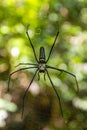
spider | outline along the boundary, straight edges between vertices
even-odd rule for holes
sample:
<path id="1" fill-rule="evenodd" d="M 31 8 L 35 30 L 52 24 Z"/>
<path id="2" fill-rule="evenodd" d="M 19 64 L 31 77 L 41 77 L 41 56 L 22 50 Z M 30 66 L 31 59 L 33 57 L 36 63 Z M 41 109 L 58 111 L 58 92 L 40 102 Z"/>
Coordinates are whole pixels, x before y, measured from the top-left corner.
<path id="1" fill-rule="evenodd" d="M 26 29 L 26 34 L 28 38 L 28 39 L 33 51 L 35 59 L 37 63 L 38 64 L 26 63 L 19 63 L 16 67 L 24 65 L 29 65 L 29 67 L 21 68 L 17 70 L 12 72 L 11 74 L 10 72 L 8 83 L 8 90 L 9 92 L 9 87 L 11 76 L 16 73 L 20 71 L 25 70 L 36 68 L 36 70 L 26 90 L 25 91 L 24 95 L 23 96 L 23 100 L 22 109 L 23 107 L 22 112 L 22 116 L 23 118 L 24 108 L 24 103 L 26 95 L 27 94 L 30 87 L 37 73 L 38 75 L 38 79 L 39 81 L 40 77 L 39 73 L 44 73 L 44 80 L 45 78 L 45 74 L 47 74 L 49 80 L 53 88 L 58 99 L 61 113 L 61 114 L 63 118 L 63 112 L 61 102 L 60 97 L 55 87 L 49 74 L 48 69 L 50 69 L 55 70 L 60 72 L 59 76 L 61 73 L 65 73 L 72 76 L 73 77 L 74 77 L 76 83 L 77 89 L 78 92 L 79 90 L 79 88 L 77 80 L 76 75 L 72 74 L 72 73 L 67 71 L 63 69 L 56 68 L 52 66 L 47 65 L 47 63 L 49 60 L 52 53 L 52 51 L 53 49 L 59 34 L 59 28 L 58 30 L 55 38 L 51 48 L 48 56 L 46 60 L 45 51 L 45 50 L 43 46 L 41 48 L 40 46 L 39 59 L 37 58 L 35 50 L 29 35 L 28 30 L 29 24 Z"/>

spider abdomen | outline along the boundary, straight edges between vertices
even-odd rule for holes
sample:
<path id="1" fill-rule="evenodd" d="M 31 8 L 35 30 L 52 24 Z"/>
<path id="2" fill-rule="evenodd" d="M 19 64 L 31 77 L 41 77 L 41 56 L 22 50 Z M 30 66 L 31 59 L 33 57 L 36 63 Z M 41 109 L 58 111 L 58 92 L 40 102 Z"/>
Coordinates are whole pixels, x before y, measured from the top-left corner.
<path id="1" fill-rule="evenodd" d="M 45 51 L 44 47 L 40 47 L 40 51 L 39 58 L 39 63 L 45 63 Z"/>

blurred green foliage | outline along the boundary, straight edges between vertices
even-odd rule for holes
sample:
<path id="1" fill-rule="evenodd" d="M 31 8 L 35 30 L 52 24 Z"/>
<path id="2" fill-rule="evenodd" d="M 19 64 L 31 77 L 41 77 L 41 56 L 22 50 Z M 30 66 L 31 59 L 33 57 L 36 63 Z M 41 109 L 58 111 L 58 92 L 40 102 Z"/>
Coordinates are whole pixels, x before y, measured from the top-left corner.
<path id="1" fill-rule="evenodd" d="M 9 117 L 3 118 L 0 117 L 0 123 L 1 129 L 8 129 L 14 130 L 18 129 L 33 130 L 41 129 L 45 130 L 55 130 L 59 129 L 68 130 L 87 130 L 87 0 L 41 0 L 4 0 L 0 2 L 0 99 L 0 110 L 2 113 L 2 110 L 6 111 Z M 36 63 L 33 52 L 26 35 L 26 26 L 30 23 L 29 32 L 30 36 L 36 51 L 37 57 L 39 57 L 39 50 L 40 46 L 44 46 L 46 53 L 46 58 L 48 55 L 51 47 L 59 27 L 59 33 L 58 39 L 54 48 L 52 54 L 48 63 L 50 66 L 54 66 L 68 71 L 75 74 L 77 78 L 79 85 L 79 90 L 80 88 L 79 94 L 76 94 L 76 86 L 75 81 L 73 77 L 69 75 L 63 74 L 58 78 L 58 72 L 54 71 L 49 72 L 52 79 L 58 91 L 61 96 L 64 115 L 64 119 L 68 123 L 62 123 L 63 121 L 61 118 L 60 111 L 55 93 L 53 91 L 49 81 L 47 77 L 45 82 L 41 75 L 41 81 L 38 82 L 37 77 L 36 77 L 28 95 L 26 98 L 25 112 L 28 116 L 19 124 L 21 114 L 20 112 L 22 108 L 22 98 L 23 94 L 29 83 L 35 71 L 36 70 L 27 70 L 26 72 L 22 72 L 15 74 L 12 78 L 10 86 L 12 90 L 8 93 L 6 93 L 7 87 L 7 82 L 10 72 L 15 70 L 15 65 L 22 62 Z M 45 114 L 49 113 L 54 116 L 54 115 L 58 115 L 58 119 L 52 120 L 52 116 L 50 119 L 44 117 L 48 115 L 43 116 L 43 112 Z M 33 120 L 32 116 L 30 112 L 35 116 L 35 121 L 33 121 L 33 125 L 29 124 Z M 43 121 L 42 122 L 41 118 L 39 122 L 39 115 L 38 111 L 41 112 Z M 7 119 L 7 124 L 10 124 L 5 127 L 5 121 L 3 122 L 4 119 Z M 7 104 L 7 108 L 6 106 L 2 104 Z M 51 112 L 47 110 L 50 108 Z M 45 92 L 48 96 L 44 95 Z M 12 109 L 10 108 L 13 103 Z M 15 111 L 15 114 L 11 113 Z M 32 103 L 34 107 L 32 108 Z M 16 110 L 18 105 L 18 110 Z M 15 104 L 14 106 L 13 101 Z"/>

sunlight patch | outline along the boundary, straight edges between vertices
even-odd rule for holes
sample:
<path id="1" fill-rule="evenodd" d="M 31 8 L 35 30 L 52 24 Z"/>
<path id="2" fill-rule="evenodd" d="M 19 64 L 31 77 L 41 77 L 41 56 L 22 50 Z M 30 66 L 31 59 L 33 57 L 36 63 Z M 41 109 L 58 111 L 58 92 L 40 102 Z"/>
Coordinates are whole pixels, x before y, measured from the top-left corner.
<path id="1" fill-rule="evenodd" d="M 18 47 L 14 47 L 11 49 L 11 53 L 13 57 L 17 57 L 18 56 L 20 52 Z"/>

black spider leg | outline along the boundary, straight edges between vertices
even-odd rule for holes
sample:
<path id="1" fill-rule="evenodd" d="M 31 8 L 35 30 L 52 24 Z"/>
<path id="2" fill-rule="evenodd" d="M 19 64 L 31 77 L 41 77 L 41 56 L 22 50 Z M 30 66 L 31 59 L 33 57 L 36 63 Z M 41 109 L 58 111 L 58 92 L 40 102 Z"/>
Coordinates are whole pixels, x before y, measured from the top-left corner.
<path id="1" fill-rule="evenodd" d="M 57 68 L 50 66 L 47 65 L 46 67 L 52 69 L 62 72 L 60 74 L 63 72 L 64 72 L 74 77 L 76 84 L 77 88 L 77 92 L 79 92 L 79 87 L 78 82 L 76 77 L 77 76 L 65 70 Z"/>
<path id="2" fill-rule="evenodd" d="M 22 111 L 22 117 L 23 119 L 24 107 L 24 103 L 26 95 L 34 79 L 39 69 L 38 68 L 35 72 L 35 74 L 34 74 L 32 79 L 27 88 L 24 94 L 23 98 Z"/>
<path id="3" fill-rule="evenodd" d="M 63 117 L 63 113 L 62 108 L 60 97 L 52 81 L 49 74 L 47 68 L 46 70 L 47 74 L 51 84 L 56 94 L 58 99 L 61 112 L 62 117 Z"/>
<path id="4" fill-rule="evenodd" d="M 35 67 L 30 67 L 22 68 L 12 72 L 13 73 L 10 73 L 8 81 L 8 90 L 6 91 L 9 91 L 9 87 L 11 78 L 11 76 L 17 72 L 28 69 L 36 68 L 38 67 L 33 66 Z"/>
<path id="5" fill-rule="evenodd" d="M 58 27 L 58 31 L 54 40 L 53 44 L 51 48 L 47 59 L 46 62 L 47 63 L 49 59 L 52 52 L 54 46 L 56 42 L 57 38 L 59 34 L 59 29 Z"/>
<path id="6" fill-rule="evenodd" d="M 31 40 L 29 35 L 28 30 L 29 25 L 27 25 L 26 33 L 29 41 L 33 50 L 36 61 L 39 62 L 37 58 L 35 50 Z"/>
<path id="7" fill-rule="evenodd" d="M 36 66 L 38 64 L 26 63 L 20 63 L 14 67 L 17 67 L 23 65 L 35 65 Z"/>

